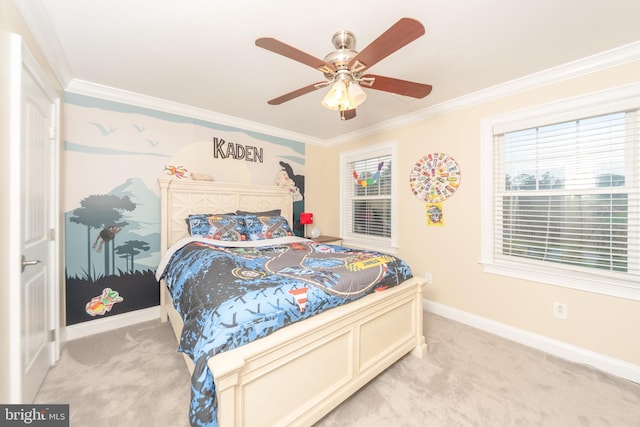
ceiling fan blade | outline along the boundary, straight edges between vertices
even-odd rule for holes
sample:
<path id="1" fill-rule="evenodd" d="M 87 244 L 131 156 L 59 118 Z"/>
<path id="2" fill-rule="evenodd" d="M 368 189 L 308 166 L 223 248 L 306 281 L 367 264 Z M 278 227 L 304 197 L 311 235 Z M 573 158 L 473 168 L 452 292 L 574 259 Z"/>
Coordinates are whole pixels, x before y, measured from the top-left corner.
<path id="1" fill-rule="evenodd" d="M 369 87 L 376 90 L 384 91 L 414 98 L 423 98 L 430 94 L 432 90 L 432 86 L 427 84 L 418 83 L 399 79 L 369 74 L 362 77 L 365 79 L 374 78 L 373 82 L 371 86 L 363 85 L 365 87 Z"/>
<path id="2" fill-rule="evenodd" d="M 298 89 L 276 98 L 269 100 L 267 104 L 274 105 L 279 105 L 283 103 L 316 90 L 319 88 L 324 86 L 325 82 L 318 82 Z"/>
<path id="3" fill-rule="evenodd" d="M 333 73 L 336 71 L 334 66 L 322 60 L 284 43 L 276 39 L 269 37 L 259 38 L 254 42 L 257 46 L 281 55 L 316 69 L 324 73 Z"/>
<path id="4" fill-rule="evenodd" d="M 344 121 L 345 120 L 349 120 L 356 117 L 356 109 L 354 108 L 355 109 L 343 110 L 345 111 L 340 111 L 340 119 Z"/>
<path id="5" fill-rule="evenodd" d="M 358 61 L 364 66 L 363 70 L 372 66 L 396 51 L 425 34 L 424 26 L 417 20 L 410 18 L 402 18 L 393 25 L 356 55 L 349 63 L 349 69 Z"/>

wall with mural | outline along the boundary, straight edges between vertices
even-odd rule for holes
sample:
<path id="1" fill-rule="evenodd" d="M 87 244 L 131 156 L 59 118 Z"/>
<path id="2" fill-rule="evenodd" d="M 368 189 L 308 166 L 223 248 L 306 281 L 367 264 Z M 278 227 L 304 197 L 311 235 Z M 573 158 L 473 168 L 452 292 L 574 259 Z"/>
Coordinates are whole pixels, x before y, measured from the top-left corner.
<path id="1" fill-rule="evenodd" d="M 159 305 L 159 287 L 154 276 L 160 257 L 160 206 L 158 178 L 166 174 L 174 175 L 178 179 L 212 179 L 216 181 L 279 185 L 290 189 L 294 211 L 294 229 L 300 236 L 303 230 L 298 218 L 304 207 L 304 181 L 305 145 L 299 142 L 235 128 L 197 119 L 74 93 L 65 93 L 65 124 L 63 181 L 65 226 L 66 300 L 66 324 L 70 325 Z"/>

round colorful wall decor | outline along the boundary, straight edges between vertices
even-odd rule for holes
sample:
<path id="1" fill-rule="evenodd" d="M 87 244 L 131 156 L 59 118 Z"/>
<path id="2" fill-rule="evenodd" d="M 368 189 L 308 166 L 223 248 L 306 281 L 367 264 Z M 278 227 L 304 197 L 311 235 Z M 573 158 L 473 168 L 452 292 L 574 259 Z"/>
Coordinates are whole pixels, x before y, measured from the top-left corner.
<path id="1" fill-rule="evenodd" d="M 425 201 L 434 203 L 441 202 L 452 196 L 459 187 L 461 178 L 461 171 L 456 161 L 450 156 L 444 153 L 435 152 L 426 155 L 419 159 L 414 165 L 410 173 L 409 182 L 411 190 L 418 199 Z"/>

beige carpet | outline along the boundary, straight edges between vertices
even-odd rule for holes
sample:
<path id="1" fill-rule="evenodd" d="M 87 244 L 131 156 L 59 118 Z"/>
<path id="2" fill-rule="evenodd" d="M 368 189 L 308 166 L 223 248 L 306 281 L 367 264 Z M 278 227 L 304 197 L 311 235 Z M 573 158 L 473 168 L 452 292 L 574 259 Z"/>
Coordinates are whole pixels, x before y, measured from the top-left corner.
<path id="1" fill-rule="evenodd" d="M 537 426 L 564 427 L 583 426 L 640 427 L 640 385 L 604 374 L 592 368 L 571 363 L 441 317 L 425 313 L 425 333 L 429 347 L 425 361 L 408 355 L 370 383 L 335 410 L 317 423 L 315 427 L 344 427 Z M 66 343 L 60 362 L 51 369 L 36 399 L 36 403 L 69 403 L 71 427 L 188 426 L 189 378 L 182 356 L 175 351 L 176 343 L 169 325 L 153 321 Z"/>

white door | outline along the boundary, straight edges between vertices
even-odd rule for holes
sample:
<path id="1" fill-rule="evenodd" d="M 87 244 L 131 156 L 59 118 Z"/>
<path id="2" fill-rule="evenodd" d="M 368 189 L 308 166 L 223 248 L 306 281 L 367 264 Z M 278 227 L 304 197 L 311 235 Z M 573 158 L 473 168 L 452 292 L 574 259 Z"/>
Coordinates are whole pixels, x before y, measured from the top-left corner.
<path id="1" fill-rule="evenodd" d="M 20 240 L 19 245 L 21 257 L 20 292 L 20 399 L 24 404 L 32 402 L 49 368 L 58 358 L 58 304 L 56 233 L 58 183 L 57 178 L 57 104 L 55 92 L 47 84 L 37 64 L 23 47 L 22 51 L 21 92 L 20 171 L 19 177 L 20 199 Z"/>

